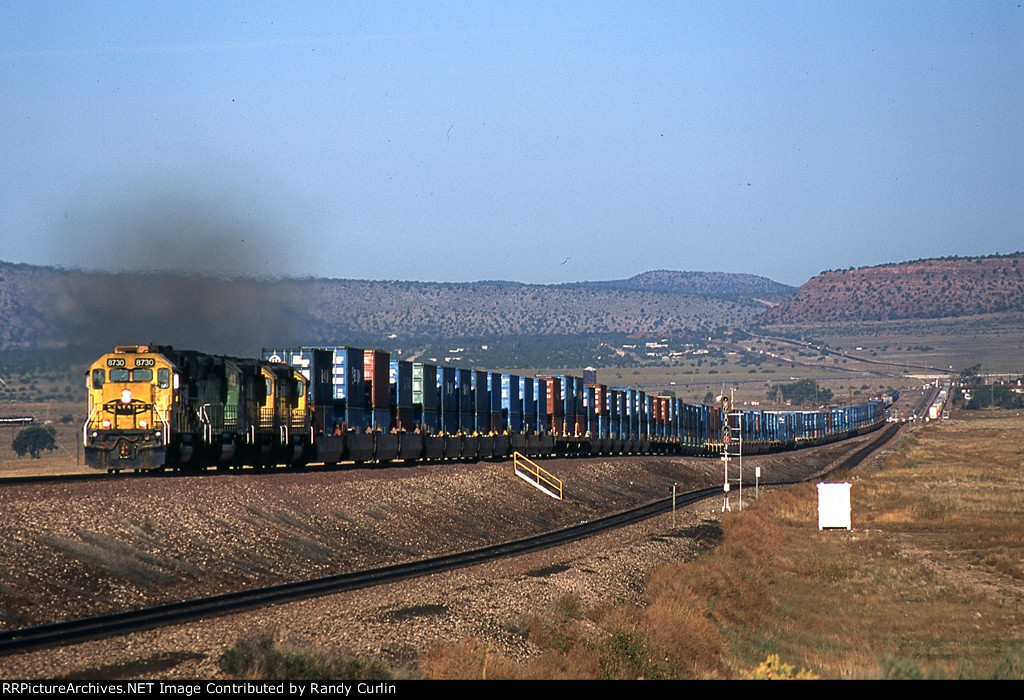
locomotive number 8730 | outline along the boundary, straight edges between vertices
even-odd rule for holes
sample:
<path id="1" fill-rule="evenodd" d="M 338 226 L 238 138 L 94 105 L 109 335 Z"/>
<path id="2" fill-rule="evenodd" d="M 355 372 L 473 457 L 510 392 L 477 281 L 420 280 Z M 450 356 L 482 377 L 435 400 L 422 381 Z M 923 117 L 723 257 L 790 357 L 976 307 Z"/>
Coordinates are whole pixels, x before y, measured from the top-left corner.
<path id="1" fill-rule="evenodd" d="M 727 407 L 686 403 L 672 396 L 655 396 L 638 389 L 614 388 L 568 375 L 525 376 L 394 360 L 385 351 L 339 346 L 312 346 L 263 350 L 263 359 L 242 359 L 158 346 L 122 346 L 99 358 L 88 371 L 89 414 L 83 433 L 87 466 L 105 470 L 290 465 L 340 462 L 386 462 L 394 460 L 503 459 L 515 452 L 537 457 L 630 454 L 720 455 L 726 440 L 742 441 L 745 454 L 811 445 L 841 439 L 879 427 L 885 418 L 881 402 L 809 411 L 731 410 Z"/>

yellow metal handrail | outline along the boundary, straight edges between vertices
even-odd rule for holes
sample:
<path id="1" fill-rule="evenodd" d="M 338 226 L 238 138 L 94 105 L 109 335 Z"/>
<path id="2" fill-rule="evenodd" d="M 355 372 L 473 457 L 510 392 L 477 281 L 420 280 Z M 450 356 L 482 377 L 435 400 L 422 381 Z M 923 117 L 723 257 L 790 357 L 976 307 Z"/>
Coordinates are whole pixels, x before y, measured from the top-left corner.
<path id="1" fill-rule="evenodd" d="M 561 501 L 563 496 L 562 481 L 545 470 L 528 458 L 516 451 L 513 456 L 515 472 L 521 476 L 526 475 L 530 476 L 535 484 L 539 487 L 551 493 Z"/>

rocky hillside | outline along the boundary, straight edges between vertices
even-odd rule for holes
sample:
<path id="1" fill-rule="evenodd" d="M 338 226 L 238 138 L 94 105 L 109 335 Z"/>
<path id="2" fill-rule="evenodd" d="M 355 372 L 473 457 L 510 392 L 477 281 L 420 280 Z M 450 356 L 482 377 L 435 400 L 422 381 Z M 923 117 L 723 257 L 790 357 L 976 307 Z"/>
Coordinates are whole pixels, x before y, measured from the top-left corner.
<path id="1" fill-rule="evenodd" d="M 792 324 L 952 317 L 1012 311 L 1024 311 L 1024 252 L 1010 255 L 975 258 L 954 258 L 932 259 L 856 269 L 825 271 L 801 286 L 795 295 L 766 312 L 758 321 L 763 324 Z"/>
<path id="2" fill-rule="evenodd" d="M 548 336 L 611 333 L 660 336 L 687 334 L 720 326 L 744 326 L 764 309 L 763 304 L 738 297 L 729 301 L 668 291 L 650 291 L 593 286 L 539 285 L 499 282 L 457 284 L 316 279 L 228 279 L 170 274 L 107 274 L 0 263 L 0 349 L 66 347 L 71 345 L 104 347 L 126 342 L 160 342 L 218 352 L 255 353 L 261 346 L 285 343 L 344 343 L 384 347 L 388 338 Z"/>

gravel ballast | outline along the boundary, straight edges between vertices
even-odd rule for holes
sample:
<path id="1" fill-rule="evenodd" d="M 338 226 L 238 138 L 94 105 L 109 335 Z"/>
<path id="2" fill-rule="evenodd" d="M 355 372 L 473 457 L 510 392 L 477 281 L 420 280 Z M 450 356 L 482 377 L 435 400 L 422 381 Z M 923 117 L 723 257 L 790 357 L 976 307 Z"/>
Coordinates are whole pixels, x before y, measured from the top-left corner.
<path id="1" fill-rule="evenodd" d="M 5 629 L 371 567 L 460 550 L 558 528 L 670 495 L 673 482 L 683 491 L 722 483 L 721 462 L 712 459 L 630 457 L 544 461 L 543 466 L 565 482 L 565 501 L 552 500 L 513 475 L 511 463 L 440 464 L 303 473 L 231 474 L 64 484 L 10 484 L 0 487 L 4 516 L 0 531 L 0 626 Z M 670 514 L 584 541 L 449 573 L 62 648 L 0 658 L 0 678 L 218 678 L 217 657 L 242 636 L 271 631 L 286 644 L 347 651 L 381 660 L 396 668 L 415 668 L 417 656 L 434 643 L 486 637 L 503 653 L 518 657 L 535 651 L 514 632 L 516 618 L 551 605 L 561 594 L 572 593 L 585 605 L 641 601 L 646 578 L 659 563 L 692 557 L 706 542 L 706 526 L 720 515 L 721 498 L 686 509 L 674 531 Z M 783 480 L 809 475 L 864 443 L 860 438 L 836 446 L 779 455 L 745 458 L 745 469 L 760 465 L 766 479 Z"/>

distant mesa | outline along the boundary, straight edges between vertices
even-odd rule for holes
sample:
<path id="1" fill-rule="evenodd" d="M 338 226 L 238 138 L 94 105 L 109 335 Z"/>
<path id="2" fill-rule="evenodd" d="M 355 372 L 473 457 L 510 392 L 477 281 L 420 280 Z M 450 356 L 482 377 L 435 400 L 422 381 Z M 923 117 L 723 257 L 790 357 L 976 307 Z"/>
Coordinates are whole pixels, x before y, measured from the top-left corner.
<path id="1" fill-rule="evenodd" d="M 758 321 L 762 324 L 806 324 L 952 317 L 1024 311 L 1024 253 L 981 257 L 953 257 L 921 260 L 853 269 L 825 271 L 808 281 L 792 296 L 764 313 Z"/>
<path id="2" fill-rule="evenodd" d="M 667 292 L 726 298 L 750 297 L 773 301 L 784 299 L 796 292 L 797 288 L 779 283 L 765 277 L 739 273 L 657 270 L 642 273 L 628 279 L 575 283 L 579 285 L 650 291 Z"/>

